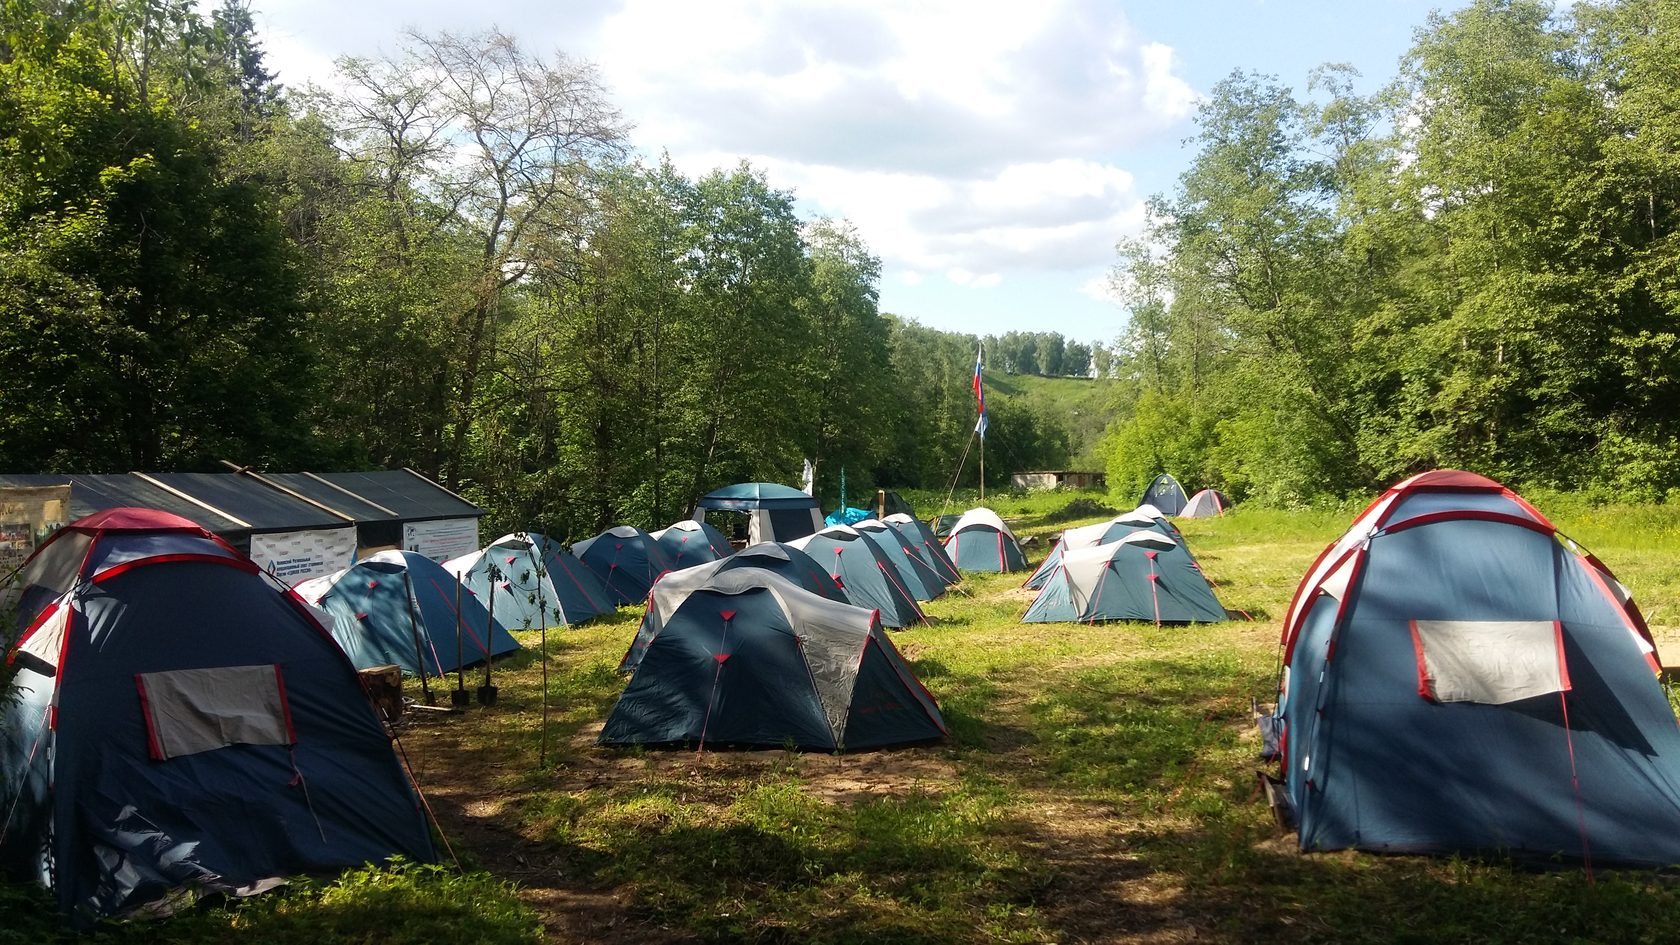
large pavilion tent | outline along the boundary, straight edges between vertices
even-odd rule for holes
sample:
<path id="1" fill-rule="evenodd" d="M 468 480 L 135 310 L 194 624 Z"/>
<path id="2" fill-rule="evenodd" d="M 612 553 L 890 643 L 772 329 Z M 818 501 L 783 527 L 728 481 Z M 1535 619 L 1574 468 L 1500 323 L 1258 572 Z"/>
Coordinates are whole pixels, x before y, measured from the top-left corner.
<path id="1" fill-rule="evenodd" d="M 294 874 L 332 872 L 400 855 L 422 863 L 434 858 L 429 827 L 374 708 L 345 654 L 293 593 L 260 571 L 247 556 L 184 517 L 146 509 L 116 508 L 72 522 L 38 549 L 23 568 L 22 635 L 9 657 L 16 674 L 12 697 L 0 703 L 0 808 L 6 811 L 0 859 L 11 873 L 46 887 L 59 910 L 80 924 L 170 900 L 180 891 L 249 895 Z"/>
<path id="2" fill-rule="evenodd" d="M 447 561 L 443 565 L 504 627 L 521 630 L 581 623 L 612 612 L 617 608 L 610 594 L 595 574 L 557 541 L 536 532 L 521 532 L 502 536 L 482 550 Z"/>
<path id="3" fill-rule="evenodd" d="M 1175 540 L 1154 530 L 1139 529 L 1109 543 L 1066 551 L 1058 568 L 1047 580 L 1022 620 L 1027 623 L 1066 621 L 1087 622 L 1130 620 L 1169 624 L 1223 621 L 1227 616 L 1198 566 Z"/>
<path id="4" fill-rule="evenodd" d="M 855 523 L 852 528 L 873 539 L 904 578 L 905 585 L 919 602 L 933 600 L 943 595 L 948 583 L 939 572 L 919 555 L 915 547 L 898 530 L 879 520 L 872 519 Z"/>
<path id="5" fill-rule="evenodd" d="M 927 524 L 906 513 L 892 513 L 883 520 L 902 535 L 914 548 L 918 556 L 935 570 L 947 586 L 960 582 L 963 578 L 942 544 Z"/>
<path id="6" fill-rule="evenodd" d="M 1013 533 L 994 511 L 981 507 L 968 510 L 957 520 L 945 542 L 947 552 L 959 570 L 983 572 L 1010 572 L 1024 570 L 1026 566 L 1025 557 Z"/>
<path id="7" fill-rule="evenodd" d="M 697 747 L 785 747 L 829 751 L 849 751 L 934 741 L 948 733 L 936 704 L 887 637 L 875 611 L 834 602 L 796 587 L 778 575 L 753 567 L 719 571 L 708 586 L 694 591 L 681 602 L 646 646 L 645 653 L 598 737 L 607 745 L 693 745 Z"/>
<path id="8" fill-rule="evenodd" d="M 299 596 L 330 614 L 332 635 L 358 670 L 395 663 L 411 675 L 441 676 L 458 668 L 517 651 L 521 646 L 472 594 L 465 593 L 456 578 L 442 566 L 419 552 L 383 551 L 331 576 L 307 581 L 295 588 Z"/>
<path id="9" fill-rule="evenodd" d="M 571 550 L 600 580 L 613 600 L 620 604 L 637 604 L 645 599 L 649 589 L 662 573 L 675 569 L 672 560 L 656 540 L 646 532 L 632 526 L 616 526 L 592 538 L 573 544 Z"/>
<path id="10" fill-rule="evenodd" d="M 673 570 L 679 570 L 717 560 L 733 554 L 734 550 L 726 536 L 714 526 L 703 521 L 681 520 L 664 529 L 650 533 L 670 558 Z"/>
<path id="11" fill-rule="evenodd" d="M 884 626 L 900 628 L 926 620 L 905 578 L 874 539 L 849 526 L 829 526 L 813 535 L 789 543 L 809 555 L 829 571 L 855 605 L 878 609 Z"/>
<path id="12" fill-rule="evenodd" d="M 748 543 L 785 542 L 812 534 L 823 527 L 823 516 L 818 501 L 806 492 L 776 483 L 764 482 L 751 482 L 722 487 L 697 500 L 698 515 L 703 516 L 707 510 L 722 510 L 746 513 L 749 519 Z"/>
<path id="13" fill-rule="evenodd" d="M 1282 635 L 1284 671 L 1272 724 L 1285 775 L 1274 800 L 1296 824 L 1302 850 L 1364 849 L 1384 852 L 1498 856 L 1527 861 L 1669 866 L 1680 862 L 1680 730 L 1659 678 L 1660 666 L 1648 628 L 1628 592 L 1602 563 L 1565 537 L 1534 507 L 1498 483 L 1467 471 L 1439 470 L 1408 478 L 1383 494 L 1311 565 L 1285 615 Z"/>

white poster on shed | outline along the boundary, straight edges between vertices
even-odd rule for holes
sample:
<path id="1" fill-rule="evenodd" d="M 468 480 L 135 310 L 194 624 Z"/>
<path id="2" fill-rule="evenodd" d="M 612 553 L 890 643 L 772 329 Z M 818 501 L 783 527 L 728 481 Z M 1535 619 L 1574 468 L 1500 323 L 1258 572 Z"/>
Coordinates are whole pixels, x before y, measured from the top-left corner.
<path id="1" fill-rule="evenodd" d="M 322 577 L 352 566 L 357 546 L 357 530 L 353 525 L 341 528 L 252 535 L 249 555 L 258 566 L 291 586 L 316 577 Z"/>
<path id="2" fill-rule="evenodd" d="M 403 549 L 413 551 L 440 562 L 479 550 L 478 518 L 465 518 L 403 523 Z"/>

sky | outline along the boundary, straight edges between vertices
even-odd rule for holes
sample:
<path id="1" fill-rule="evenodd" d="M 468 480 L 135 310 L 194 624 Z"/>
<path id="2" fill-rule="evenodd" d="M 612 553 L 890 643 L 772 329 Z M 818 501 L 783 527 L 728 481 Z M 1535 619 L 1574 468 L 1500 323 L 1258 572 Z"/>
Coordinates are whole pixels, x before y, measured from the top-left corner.
<path id="1" fill-rule="evenodd" d="M 1125 326 L 1125 309 L 1105 291 L 1117 240 L 1140 233 L 1147 198 L 1169 192 L 1195 155 L 1186 143 L 1198 101 L 1236 69 L 1271 75 L 1304 94 L 1310 70 L 1326 62 L 1350 63 L 1362 73 L 1365 92 L 1387 81 L 1432 9 L 1462 6 L 1460 0 L 852 0 L 253 0 L 268 65 L 287 86 L 332 85 L 336 56 L 395 53 L 401 30 L 473 32 L 500 27 L 537 53 L 557 52 L 595 64 L 613 102 L 632 126 L 631 143 L 650 158 L 665 153 L 691 178 L 747 160 L 777 188 L 794 192 L 801 216 L 847 218 L 881 262 L 880 309 L 941 329 L 960 332 L 1056 331 L 1073 340 L 1111 342 Z"/>

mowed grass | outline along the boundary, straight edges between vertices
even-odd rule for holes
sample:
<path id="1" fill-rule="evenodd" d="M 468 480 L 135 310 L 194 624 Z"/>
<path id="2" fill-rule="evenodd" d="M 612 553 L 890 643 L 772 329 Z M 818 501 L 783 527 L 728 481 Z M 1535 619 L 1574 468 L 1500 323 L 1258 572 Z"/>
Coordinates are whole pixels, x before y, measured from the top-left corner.
<path id="1" fill-rule="evenodd" d="M 310 887 L 227 910 L 204 910 L 166 925 L 106 930 L 112 941 L 160 934 L 182 941 L 279 940 L 313 927 L 320 941 L 516 941 L 539 935 L 533 912 L 500 881 L 519 878 L 537 909 L 565 909 L 540 893 L 549 887 L 611 896 L 615 940 L 908 943 L 1252 940 L 1276 936 L 1304 942 L 1668 942 L 1680 928 L 1680 889 L 1664 874 L 1521 870 L 1498 862 L 1297 852 L 1259 799 L 1251 700 L 1268 701 L 1276 685 L 1279 620 L 1306 566 L 1354 514 L 1343 510 L 1288 512 L 1240 508 L 1222 519 L 1179 523 L 1224 604 L 1253 618 L 1193 627 L 1021 625 L 1024 574 L 977 576 L 926 609 L 934 621 L 892 635 L 943 709 L 953 735 L 944 744 L 853 755 L 600 749 L 592 739 L 624 684 L 614 671 L 640 615 L 627 608 L 612 620 L 548 634 L 550 720 L 544 752 L 538 633 L 518 633 L 527 651 L 497 666 L 498 705 L 417 720 L 403 738 L 422 782 L 451 824 L 491 825 L 548 865 L 511 875 L 504 842 L 452 836 L 471 871 L 374 870 L 351 875 L 381 919 L 354 927 L 327 887 Z M 1560 504 L 1545 510 L 1629 584 L 1664 639 L 1680 599 L 1680 509 Z M 994 504 L 1040 539 L 1031 558 L 1041 558 L 1060 523 L 1054 501 L 1006 498 Z M 457 895 L 482 896 L 486 916 L 476 928 L 454 910 Z M 433 922 L 424 939 L 402 932 Z"/>

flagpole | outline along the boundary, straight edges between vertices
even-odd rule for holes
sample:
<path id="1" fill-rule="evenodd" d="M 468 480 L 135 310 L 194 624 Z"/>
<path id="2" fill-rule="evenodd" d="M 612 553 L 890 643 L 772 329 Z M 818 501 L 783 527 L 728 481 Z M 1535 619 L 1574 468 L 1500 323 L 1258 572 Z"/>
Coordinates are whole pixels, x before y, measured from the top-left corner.
<path id="1" fill-rule="evenodd" d="M 985 438 L 983 433 L 980 438 L 979 465 L 979 473 L 980 477 L 979 490 L 980 502 L 983 506 L 985 498 L 985 479 L 984 448 Z"/>

